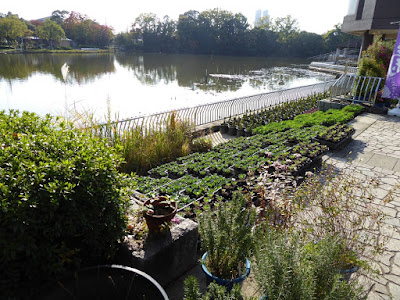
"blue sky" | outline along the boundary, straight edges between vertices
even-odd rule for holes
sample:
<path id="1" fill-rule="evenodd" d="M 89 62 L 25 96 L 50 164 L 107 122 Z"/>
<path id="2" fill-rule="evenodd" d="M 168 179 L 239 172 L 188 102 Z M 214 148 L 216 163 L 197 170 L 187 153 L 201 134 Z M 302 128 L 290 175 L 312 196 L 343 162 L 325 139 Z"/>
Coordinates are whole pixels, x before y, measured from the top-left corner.
<path id="1" fill-rule="evenodd" d="M 180 14 L 192 9 L 200 11 L 215 8 L 219 8 L 230 11 L 234 13 L 243 13 L 247 18 L 249 23 L 253 25 L 256 9 L 267 10 L 272 18 L 281 17 L 291 15 L 298 20 L 300 29 L 321 34 L 333 28 L 335 24 L 342 23 L 343 19 L 347 12 L 348 4 L 348 0 L 253 0 L 239 1 L 205 0 L 196 1 L 188 0 L 184 1 L 180 0 L 125 1 L 119 0 L 110 1 L 76 0 L 61 1 L 47 0 L 18 0 L 16 1 L 3 1 L 0 8 L 1 13 L 13 12 L 26 19 L 37 19 L 42 17 L 51 15 L 52 11 L 59 10 L 76 11 L 87 15 L 102 24 L 106 24 L 115 28 L 115 33 L 127 30 L 139 14 L 151 12 L 156 13 L 161 19 L 165 14 L 176 20 Z"/>

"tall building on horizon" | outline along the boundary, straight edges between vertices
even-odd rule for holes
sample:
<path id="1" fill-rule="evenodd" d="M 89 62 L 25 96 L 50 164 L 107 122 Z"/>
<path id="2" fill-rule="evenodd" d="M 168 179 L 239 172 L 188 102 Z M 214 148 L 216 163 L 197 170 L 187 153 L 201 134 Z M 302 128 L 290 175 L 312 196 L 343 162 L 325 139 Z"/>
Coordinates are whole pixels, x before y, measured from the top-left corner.
<path id="1" fill-rule="evenodd" d="M 256 11 L 255 16 L 254 26 L 256 26 L 258 22 L 260 19 L 261 18 L 270 17 L 268 11 L 268 10 L 261 11 L 263 10 L 260 9 Z"/>
<path id="2" fill-rule="evenodd" d="M 257 10 L 255 14 L 255 19 L 254 24 L 256 27 L 256 25 L 261 17 L 261 9 L 260 9 L 258 10 Z"/>

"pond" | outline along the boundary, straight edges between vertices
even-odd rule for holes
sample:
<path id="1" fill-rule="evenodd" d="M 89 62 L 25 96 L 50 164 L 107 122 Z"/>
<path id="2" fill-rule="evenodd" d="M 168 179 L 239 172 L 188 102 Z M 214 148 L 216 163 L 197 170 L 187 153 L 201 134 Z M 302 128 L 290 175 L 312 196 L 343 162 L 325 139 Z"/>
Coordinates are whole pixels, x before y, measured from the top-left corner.
<path id="1" fill-rule="evenodd" d="M 294 59 L 191 55 L 147 54 L 94 54 L 0 54 L 0 109 L 15 109 L 32 111 L 42 115 L 48 113 L 69 116 L 75 111 L 93 113 L 97 119 L 103 119 L 107 114 L 113 119 L 120 119 L 202 104 L 244 96 L 317 83 L 334 78 L 329 75 L 312 72 L 304 67 L 307 61 Z"/>

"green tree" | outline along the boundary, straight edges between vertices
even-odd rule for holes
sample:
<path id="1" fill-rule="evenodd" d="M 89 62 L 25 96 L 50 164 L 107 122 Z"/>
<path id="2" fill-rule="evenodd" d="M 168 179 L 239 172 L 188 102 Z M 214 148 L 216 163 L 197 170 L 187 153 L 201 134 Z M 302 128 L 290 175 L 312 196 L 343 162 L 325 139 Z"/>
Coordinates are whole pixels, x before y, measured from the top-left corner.
<path id="1" fill-rule="evenodd" d="M 148 33 L 155 32 L 157 27 L 157 22 L 158 24 L 159 20 L 156 14 L 152 13 L 142 13 L 135 19 L 135 23 L 133 24 L 133 28 L 135 28 L 139 29 L 144 33 Z"/>
<path id="2" fill-rule="evenodd" d="M 69 12 L 65 10 L 59 11 L 61 10 L 57 10 L 52 12 L 52 16 L 49 18 L 53 21 L 60 25 L 62 25 L 64 21 L 69 13 Z"/>
<path id="3" fill-rule="evenodd" d="M 269 16 L 266 16 L 259 18 L 255 24 L 254 28 L 258 28 L 266 30 L 270 30 L 271 28 L 271 18 Z"/>
<path id="4" fill-rule="evenodd" d="M 322 35 L 326 48 L 327 51 L 333 51 L 340 46 L 346 45 L 347 44 L 355 40 L 361 40 L 361 38 L 353 36 L 353 35 L 346 33 L 342 32 L 341 28 L 341 24 L 336 24 L 333 29 Z"/>
<path id="5" fill-rule="evenodd" d="M 325 49 L 324 40 L 322 36 L 318 34 L 304 31 L 293 33 L 290 39 L 288 39 L 286 48 L 288 52 L 288 55 L 296 57 L 309 57 L 323 53 L 324 53 Z"/>
<path id="6" fill-rule="evenodd" d="M 37 30 L 37 35 L 41 38 L 46 40 L 50 42 L 50 47 L 53 48 L 53 42 L 55 42 L 59 41 L 63 38 L 65 38 L 65 33 L 61 26 L 55 22 L 50 19 L 46 19 L 43 24 L 43 26 L 38 27 Z"/>
<path id="7" fill-rule="evenodd" d="M 195 53 L 199 52 L 199 37 L 200 33 L 199 20 L 199 12 L 194 10 L 190 10 L 179 16 L 177 27 L 177 33 L 180 50 L 184 52 Z"/>
<path id="8" fill-rule="evenodd" d="M 277 41 L 278 37 L 277 33 L 270 30 L 266 30 L 259 27 L 254 27 L 248 34 L 248 53 L 252 55 L 263 56 L 270 56 L 278 54 L 277 50 L 279 45 Z"/>
<path id="9" fill-rule="evenodd" d="M 279 40 L 282 44 L 286 44 L 291 37 L 293 37 L 294 34 L 299 32 L 298 24 L 297 20 L 290 15 L 285 16 L 287 17 L 279 17 L 273 20 L 273 25 L 272 23 L 271 29 L 276 32 L 279 36 Z"/>
<path id="10" fill-rule="evenodd" d="M 15 41 L 19 38 L 24 36 L 28 29 L 28 28 L 25 22 L 19 19 L 18 16 L 9 14 L 8 16 L 0 19 L 0 39 L 5 38 L 6 39 L 8 44 Z"/>

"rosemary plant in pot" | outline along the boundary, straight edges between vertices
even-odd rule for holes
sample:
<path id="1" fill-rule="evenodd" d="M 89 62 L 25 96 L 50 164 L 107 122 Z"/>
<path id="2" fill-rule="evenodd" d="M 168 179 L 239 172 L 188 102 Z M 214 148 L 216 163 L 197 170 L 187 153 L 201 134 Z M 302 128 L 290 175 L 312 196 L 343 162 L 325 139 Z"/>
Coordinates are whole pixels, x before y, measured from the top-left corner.
<path id="1" fill-rule="evenodd" d="M 215 212 L 208 211 L 199 216 L 199 229 L 201 241 L 201 247 L 205 252 L 202 258 L 202 267 L 203 271 L 206 275 L 208 282 L 215 282 L 226 287 L 228 291 L 236 284 L 241 282 L 250 274 L 250 262 L 247 258 L 251 254 L 253 247 L 252 228 L 255 223 L 255 211 L 246 208 L 246 200 L 243 194 L 237 192 L 233 194 L 232 202 L 220 203 Z"/>

